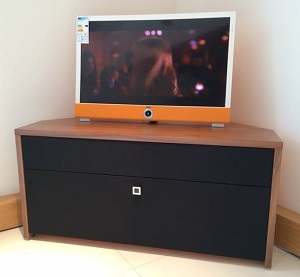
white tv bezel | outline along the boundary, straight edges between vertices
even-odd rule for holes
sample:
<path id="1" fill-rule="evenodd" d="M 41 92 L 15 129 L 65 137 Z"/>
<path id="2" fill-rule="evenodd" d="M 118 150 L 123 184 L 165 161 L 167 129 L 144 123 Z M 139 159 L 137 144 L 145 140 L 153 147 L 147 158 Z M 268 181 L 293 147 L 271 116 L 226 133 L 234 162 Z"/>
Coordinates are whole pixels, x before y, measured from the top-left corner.
<path id="1" fill-rule="evenodd" d="M 233 61 L 234 51 L 235 29 L 236 13 L 233 11 L 229 11 L 225 12 L 214 12 L 192 13 L 185 13 L 163 14 L 150 14 L 128 15 L 109 15 L 77 16 L 77 22 L 78 18 L 87 17 L 89 22 L 102 21 L 129 21 L 150 20 L 179 19 L 185 19 L 218 18 L 230 18 L 229 38 L 228 45 L 228 57 L 227 68 L 226 85 L 225 102 L 225 106 L 220 108 L 231 108 L 232 84 Z M 76 85 L 75 104 L 81 104 L 80 99 L 80 93 L 81 57 L 81 48 L 82 42 L 77 41 L 76 46 Z M 132 106 L 146 106 L 144 105 L 140 105 L 132 104 Z M 191 105 L 191 109 L 195 108 L 199 108 L 199 106 L 192 107 Z M 106 105 L 115 105 L 113 104 L 103 104 Z M 96 105 L 97 103 L 92 103 L 92 105 Z M 83 104 L 89 104 L 88 102 Z M 211 108 L 217 108 L 216 106 Z M 103 103 L 99 103 L 101 105 Z"/>

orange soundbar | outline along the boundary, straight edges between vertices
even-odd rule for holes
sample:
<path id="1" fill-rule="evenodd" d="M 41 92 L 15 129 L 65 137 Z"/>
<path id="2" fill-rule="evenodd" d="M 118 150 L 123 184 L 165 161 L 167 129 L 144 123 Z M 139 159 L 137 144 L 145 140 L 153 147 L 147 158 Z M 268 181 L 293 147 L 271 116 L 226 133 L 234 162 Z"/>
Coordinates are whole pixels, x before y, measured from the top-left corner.
<path id="1" fill-rule="evenodd" d="M 182 106 L 170 106 L 152 105 L 148 106 L 144 105 L 129 105 L 113 104 L 75 103 L 75 117 L 80 118 L 100 119 L 127 120 L 161 121 L 180 122 L 210 123 L 230 123 L 230 108 L 220 107 L 204 107 Z"/>

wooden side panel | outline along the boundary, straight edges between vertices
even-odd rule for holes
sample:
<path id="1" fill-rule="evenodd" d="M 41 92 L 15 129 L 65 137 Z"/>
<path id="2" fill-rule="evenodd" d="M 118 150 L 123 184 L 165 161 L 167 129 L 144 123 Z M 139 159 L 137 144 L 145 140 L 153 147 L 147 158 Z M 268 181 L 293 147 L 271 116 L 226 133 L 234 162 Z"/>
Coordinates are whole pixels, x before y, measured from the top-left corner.
<path id="1" fill-rule="evenodd" d="M 17 155 L 18 167 L 19 179 L 20 191 L 21 203 L 22 213 L 23 231 L 23 235 L 25 239 L 29 239 L 30 237 L 28 229 L 28 224 L 27 209 L 26 196 L 25 189 L 24 170 L 23 161 L 22 148 L 21 137 L 20 135 L 16 135 L 16 141 Z"/>
<path id="2" fill-rule="evenodd" d="M 272 260 L 273 250 L 275 232 L 276 214 L 278 197 L 279 185 L 280 176 L 280 172 L 282 153 L 282 149 L 275 149 L 274 162 L 272 181 L 271 197 L 270 204 L 269 219 L 268 228 L 267 243 L 266 252 L 265 267 L 270 268 L 271 268 L 272 264 Z"/>
<path id="3" fill-rule="evenodd" d="M 0 199 L 0 231 L 8 229 L 17 227 L 21 225 L 22 225 L 21 210 L 20 198 L 18 193 L 14 194 L 13 194 L 5 196 L 1 196 Z"/>
<path id="4" fill-rule="evenodd" d="M 277 216 L 275 232 L 275 244 L 292 253 L 300 257 L 300 214 L 297 213 L 279 206 L 278 207 L 277 212 Z"/>

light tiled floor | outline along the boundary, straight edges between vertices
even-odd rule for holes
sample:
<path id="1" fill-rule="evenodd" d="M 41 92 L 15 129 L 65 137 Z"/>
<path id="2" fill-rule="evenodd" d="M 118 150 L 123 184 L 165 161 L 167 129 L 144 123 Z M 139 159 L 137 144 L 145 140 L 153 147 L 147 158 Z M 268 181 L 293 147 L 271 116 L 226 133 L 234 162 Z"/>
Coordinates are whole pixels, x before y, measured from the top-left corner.
<path id="1" fill-rule="evenodd" d="M 213 256 L 193 253 L 152 248 L 83 240 L 43 236 L 37 236 L 29 241 L 23 240 L 21 229 L 17 228 L 6 231 L 0 232 L 0 276 L 29 276 L 33 277 L 56 276 L 74 276 L 129 277 L 207 277 L 236 277 L 254 277 L 300 277 L 300 259 L 275 247 L 273 257 L 273 266 L 271 270 L 264 268 L 262 263 L 258 262 Z"/>

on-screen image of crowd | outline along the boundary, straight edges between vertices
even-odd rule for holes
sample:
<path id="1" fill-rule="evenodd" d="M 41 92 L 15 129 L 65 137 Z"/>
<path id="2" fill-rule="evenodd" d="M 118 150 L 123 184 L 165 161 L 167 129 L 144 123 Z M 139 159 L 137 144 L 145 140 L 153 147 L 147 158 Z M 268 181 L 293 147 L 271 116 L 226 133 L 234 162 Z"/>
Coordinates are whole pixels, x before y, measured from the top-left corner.
<path id="1" fill-rule="evenodd" d="M 82 44 L 80 96 L 81 103 L 121 103 L 144 104 L 173 104 L 167 99 L 176 99 L 187 105 L 224 106 L 225 102 L 227 67 L 228 45 L 229 36 L 227 28 L 222 28 L 209 33 L 204 33 L 198 30 L 156 30 L 112 32 L 90 32 L 90 44 Z"/>

